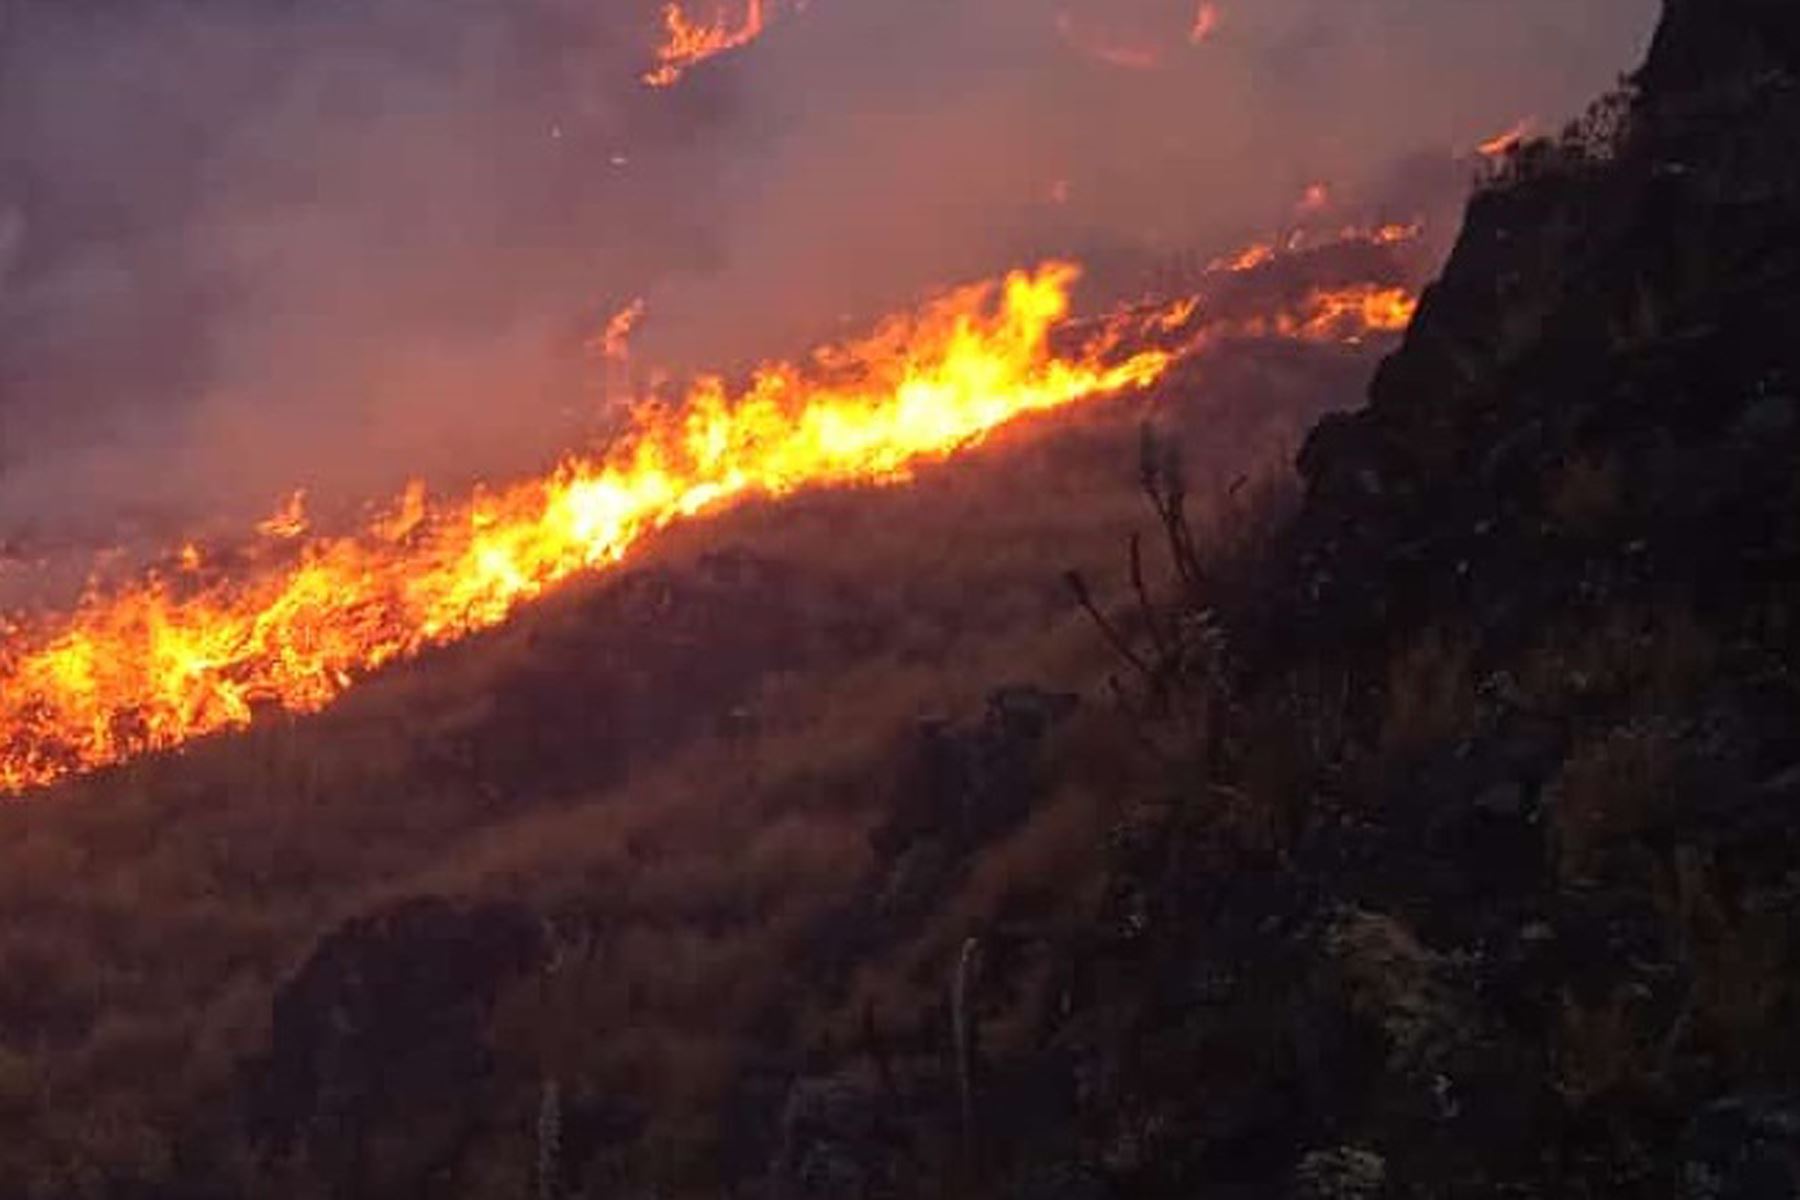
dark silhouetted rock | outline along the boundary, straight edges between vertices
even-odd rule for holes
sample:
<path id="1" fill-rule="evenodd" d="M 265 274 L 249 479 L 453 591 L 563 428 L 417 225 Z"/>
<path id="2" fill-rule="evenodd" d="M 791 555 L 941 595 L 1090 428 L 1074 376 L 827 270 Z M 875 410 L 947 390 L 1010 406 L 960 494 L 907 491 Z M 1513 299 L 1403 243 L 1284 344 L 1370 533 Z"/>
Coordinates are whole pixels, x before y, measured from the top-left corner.
<path id="1" fill-rule="evenodd" d="M 480 1120 L 491 1064 L 487 1038 L 489 1012 L 503 986 L 538 964 L 544 949 L 541 923 L 529 910 L 498 903 L 465 908 L 436 898 L 410 900 L 348 922 L 323 940 L 294 978 L 276 994 L 269 1054 L 253 1067 L 251 1105 L 254 1130 L 271 1157 L 299 1159 L 305 1172 L 341 1196 L 428 1195 L 431 1179 L 451 1168 Z"/>

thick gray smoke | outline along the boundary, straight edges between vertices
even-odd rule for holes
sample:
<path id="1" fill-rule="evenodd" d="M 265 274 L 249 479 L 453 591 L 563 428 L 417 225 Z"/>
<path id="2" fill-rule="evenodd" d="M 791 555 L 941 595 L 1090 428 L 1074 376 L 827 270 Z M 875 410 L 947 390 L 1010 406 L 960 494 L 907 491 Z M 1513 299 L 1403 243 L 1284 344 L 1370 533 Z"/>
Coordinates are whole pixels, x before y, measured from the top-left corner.
<path id="1" fill-rule="evenodd" d="M 1346 211 L 1441 203 L 1420 180 L 1454 177 L 1453 155 L 1526 115 L 1553 127 L 1637 60 L 1655 13 L 1651 0 L 1219 0 L 1217 29 L 1193 45 L 1196 6 L 1183 0 L 818 0 L 781 4 L 763 41 L 659 92 L 638 83 L 658 27 L 652 0 L 18 0 L 0 11 L 0 544 L 116 535 L 134 519 L 163 525 L 253 515 L 299 484 L 327 498 L 385 494 L 418 472 L 445 482 L 518 470 L 581 436 L 594 398 L 580 344 L 614 307 L 641 293 L 650 303 L 638 353 L 676 367 L 727 365 L 804 341 L 934 286 L 1055 253 L 1204 249 L 1280 222 L 1308 183 L 1326 179 Z"/>

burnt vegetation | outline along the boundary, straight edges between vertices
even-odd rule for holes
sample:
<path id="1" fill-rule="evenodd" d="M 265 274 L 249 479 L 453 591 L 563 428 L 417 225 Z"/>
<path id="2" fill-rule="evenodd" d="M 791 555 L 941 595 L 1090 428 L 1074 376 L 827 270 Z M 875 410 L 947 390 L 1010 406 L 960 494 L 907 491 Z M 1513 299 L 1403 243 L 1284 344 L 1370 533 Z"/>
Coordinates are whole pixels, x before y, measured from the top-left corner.
<path id="1" fill-rule="evenodd" d="M 1800 538 L 1800 18 L 1776 0 L 1672 1 L 1645 68 L 1563 138 L 1525 145 L 1481 183 L 1457 249 L 1361 408 L 1316 423 L 1290 483 L 1281 463 L 1365 364 L 1340 349 L 1237 350 L 1144 403 L 1022 431 L 905 491 L 817 496 L 681 534 L 626 576 L 566 595 L 517 625 L 372 683 L 335 710 L 75 782 L 0 821 L 0 1194 L 59 1196 L 1301 1197 L 1791 1196 L 1800 1185 L 1797 595 Z"/>

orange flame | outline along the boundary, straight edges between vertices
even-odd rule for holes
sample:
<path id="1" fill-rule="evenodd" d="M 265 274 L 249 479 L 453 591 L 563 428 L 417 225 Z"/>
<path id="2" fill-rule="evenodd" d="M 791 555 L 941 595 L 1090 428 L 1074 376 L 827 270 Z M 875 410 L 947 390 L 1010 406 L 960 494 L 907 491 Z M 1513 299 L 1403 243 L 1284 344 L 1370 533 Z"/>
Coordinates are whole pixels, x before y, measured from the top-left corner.
<path id="1" fill-rule="evenodd" d="M 1276 336 L 1308 341 L 1358 344 L 1371 333 L 1394 333 L 1406 330 L 1417 310 L 1418 298 L 1405 288 L 1358 283 L 1344 288 L 1314 290 L 1298 312 L 1281 312 L 1270 318 L 1253 318 L 1240 324 L 1239 331 L 1251 336 Z"/>
<path id="2" fill-rule="evenodd" d="M 752 42 L 763 33 L 765 26 L 764 0 L 749 0 L 742 23 L 734 26 L 722 8 L 715 9 L 711 22 L 703 24 L 693 20 L 677 0 L 671 0 L 662 9 L 664 37 L 655 54 L 656 65 L 642 76 L 643 83 L 653 87 L 665 88 L 673 85 L 694 65 Z"/>
<path id="3" fill-rule="evenodd" d="M 1533 128 L 1534 120 L 1528 117 L 1521 120 L 1507 130 L 1479 144 L 1476 148 L 1477 153 L 1484 158 L 1492 159 L 1504 156 L 1524 142 Z"/>
<path id="4" fill-rule="evenodd" d="M 976 443 L 1015 418 L 1151 385 L 1184 355 L 1224 333 L 1344 341 L 1404 326 L 1414 302 L 1403 290 L 1368 286 L 1314 293 L 1295 311 L 1208 329 L 1194 301 L 1130 310 L 1095 325 L 1080 344 L 1068 319 L 1077 267 L 1052 263 L 949 293 L 910 315 L 889 318 L 864 340 L 819 350 L 805 364 L 766 363 L 735 392 L 719 377 L 701 377 L 676 405 L 638 407 L 615 446 L 598 457 L 570 457 L 544 476 L 434 504 L 418 481 L 359 532 L 272 545 L 235 575 L 207 571 L 200 546 L 186 544 L 175 576 L 156 572 L 113 592 L 91 591 L 70 613 L 0 627 L 0 795 L 248 724 L 259 707 L 315 712 L 373 669 L 500 623 L 521 605 L 575 576 L 612 566 L 660 528 L 746 499 L 779 496 L 809 487 L 888 483 Z M 304 519 L 298 492 L 277 517 Z"/>
<path id="5" fill-rule="evenodd" d="M 1389 246 L 1417 239 L 1424 231 L 1424 222 L 1420 220 L 1409 223 L 1389 223 L 1377 226 L 1348 225 L 1323 235 L 1309 234 L 1306 230 L 1296 229 L 1282 239 L 1250 243 L 1238 251 L 1212 259 L 1205 268 L 1208 273 L 1245 273 L 1270 264 L 1284 255 L 1356 243 Z"/>
<path id="6" fill-rule="evenodd" d="M 257 532 L 268 538 L 279 540 L 293 540 L 305 534 L 310 526 L 305 511 L 305 489 L 297 489 L 289 495 L 278 510 L 256 526 Z"/>
<path id="7" fill-rule="evenodd" d="M 629 343 L 631 335 L 647 311 L 646 302 L 641 298 L 637 298 L 614 314 L 608 321 L 598 337 L 589 342 L 589 348 L 597 351 L 602 358 L 610 362 L 619 363 L 629 358 Z"/>
<path id="8" fill-rule="evenodd" d="M 74 612 L 0 645 L 0 790 L 15 791 L 247 722 L 259 705 L 311 712 L 330 702 L 361 673 L 502 621 L 514 608 L 573 575 L 614 563 L 653 530 L 744 497 L 783 494 L 801 487 L 901 479 L 914 464 L 946 456 L 1020 415 L 1149 384 L 1173 361 L 1170 350 L 1115 351 L 1128 328 L 1114 327 L 1076 354 L 1056 354 L 1049 338 L 1067 315 L 1075 268 L 1055 264 L 951 293 L 912 316 L 889 319 L 863 342 L 819 352 L 809 365 L 767 364 L 735 395 L 720 378 L 702 378 L 673 409 L 641 408 L 619 446 L 600 458 L 570 458 L 547 476 L 439 505 L 428 504 L 419 485 L 359 535 L 310 539 L 283 563 L 266 563 L 247 579 L 148 578 L 113 595 L 88 595 Z M 299 536 L 298 495 L 267 526 L 271 533 Z"/>
<path id="9" fill-rule="evenodd" d="M 1270 243 L 1253 243 L 1234 254 L 1221 257 L 1212 261 L 1206 269 L 1210 272 L 1245 273 L 1272 262 L 1279 255 L 1276 247 Z"/>

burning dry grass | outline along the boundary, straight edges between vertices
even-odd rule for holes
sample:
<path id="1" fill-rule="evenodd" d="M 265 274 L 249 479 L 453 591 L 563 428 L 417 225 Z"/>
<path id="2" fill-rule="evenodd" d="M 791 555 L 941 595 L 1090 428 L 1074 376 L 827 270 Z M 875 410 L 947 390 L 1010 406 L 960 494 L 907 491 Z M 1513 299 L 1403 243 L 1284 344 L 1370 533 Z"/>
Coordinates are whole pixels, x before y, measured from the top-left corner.
<path id="1" fill-rule="evenodd" d="M 660 1116 L 642 1154 L 680 1160 L 713 1135 L 710 1123 L 744 1029 L 792 987 L 796 948 L 864 874 L 894 757 L 920 713 L 970 711 L 994 684 L 1020 678 L 1090 692 L 1111 661 L 1056 576 L 1060 567 L 1109 565 L 1143 512 L 1131 468 L 1145 401 L 999 435 L 970 462 L 931 468 L 916 489 L 824 492 L 671 534 L 624 575 L 579 585 L 539 606 L 529 618 L 372 681 L 317 718 L 262 722 L 245 733 L 64 783 L 42 803 L 0 811 L 0 1029 L 6 1030 L 0 1080 L 0 1191 L 71 1190 L 103 1175 L 157 1177 L 186 1115 L 231 1095 L 237 1064 L 267 1038 L 268 996 L 323 930 L 383 899 L 423 893 L 515 896 L 550 916 L 564 934 L 600 939 L 591 964 L 561 977 L 549 996 L 508 1001 L 521 1023 L 501 1038 L 513 1067 L 529 1072 L 549 1054 L 576 1077 L 643 1094 Z M 923 988 L 950 939 L 980 914 L 1033 908 L 1019 878 L 1051 869 L 1071 880 L 1092 851 L 1094 790 L 1064 794 L 968 881 L 869 993 Z M 1318 352 L 1319 369 L 1270 392 L 1254 368 L 1219 362 L 1213 399 L 1161 419 L 1192 432 L 1198 472 L 1233 472 L 1250 447 L 1281 444 L 1326 394 L 1352 395 L 1362 368 L 1335 352 Z M 657 716 L 620 746 L 595 736 L 647 710 Z M 1263 404 L 1237 405 L 1234 386 Z"/>
<path id="2" fill-rule="evenodd" d="M 669 527 L 756 497 L 784 497 L 803 490 L 901 481 L 921 466 L 963 452 L 1014 420 L 1150 386 L 1184 358 L 1231 336 L 1348 344 L 1405 326 L 1416 304 L 1407 288 L 1376 282 L 1313 288 L 1297 299 L 1224 320 L 1200 313 L 1198 300 L 1126 309 L 1080 326 L 1069 320 L 1074 266 L 1056 263 L 947 293 L 913 313 L 888 318 L 863 340 L 819 349 L 804 363 L 766 363 L 740 388 L 703 376 L 677 404 L 640 406 L 610 449 L 567 459 L 542 477 L 435 502 L 418 483 L 355 533 L 311 536 L 299 493 L 259 529 L 263 539 L 244 563 L 214 571 L 204 549 L 186 544 L 173 571 L 155 571 L 117 590 L 91 592 L 71 611 L 0 629 L 0 791 L 20 791 L 250 723 L 259 711 L 313 712 L 327 706 L 368 673 L 500 624 L 522 606 L 582 575 L 616 566 Z"/>

